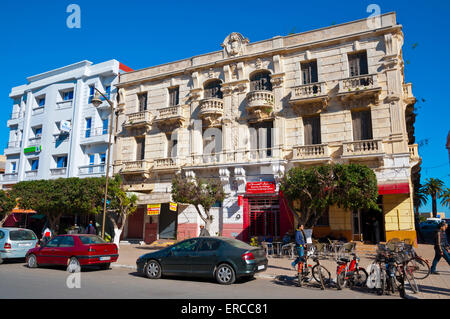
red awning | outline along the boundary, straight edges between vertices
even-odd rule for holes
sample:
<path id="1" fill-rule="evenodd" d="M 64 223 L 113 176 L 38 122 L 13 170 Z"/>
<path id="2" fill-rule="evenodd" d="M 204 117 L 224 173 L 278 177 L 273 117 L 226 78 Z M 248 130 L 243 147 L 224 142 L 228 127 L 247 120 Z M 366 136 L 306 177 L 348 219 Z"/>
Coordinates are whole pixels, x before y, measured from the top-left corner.
<path id="1" fill-rule="evenodd" d="M 378 191 L 379 195 L 396 194 L 409 194 L 410 192 L 409 183 L 398 183 L 396 184 L 392 184 L 378 185 Z"/>

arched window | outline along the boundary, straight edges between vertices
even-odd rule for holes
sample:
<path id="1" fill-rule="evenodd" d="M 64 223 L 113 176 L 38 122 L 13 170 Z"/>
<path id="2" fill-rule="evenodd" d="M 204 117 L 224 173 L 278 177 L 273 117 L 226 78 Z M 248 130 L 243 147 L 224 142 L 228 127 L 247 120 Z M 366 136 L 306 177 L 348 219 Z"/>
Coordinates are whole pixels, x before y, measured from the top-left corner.
<path id="1" fill-rule="evenodd" d="M 268 71 L 262 71 L 260 72 L 254 73 L 250 78 L 250 90 L 253 91 L 258 91 L 263 90 L 268 91 L 272 91 L 272 85 L 270 81 L 270 72 Z"/>
<path id="2" fill-rule="evenodd" d="M 204 89 L 204 98 L 217 98 L 222 99 L 223 97 L 223 95 L 221 89 L 221 81 L 219 80 L 213 80 L 206 83 L 205 82 Z"/>

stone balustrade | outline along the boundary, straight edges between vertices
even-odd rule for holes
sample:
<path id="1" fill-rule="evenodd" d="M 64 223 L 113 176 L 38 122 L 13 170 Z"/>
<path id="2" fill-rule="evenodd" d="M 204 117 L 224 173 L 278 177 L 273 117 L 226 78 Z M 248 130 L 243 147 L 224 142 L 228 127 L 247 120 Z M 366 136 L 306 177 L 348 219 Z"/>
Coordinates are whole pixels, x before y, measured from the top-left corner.
<path id="1" fill-rule="evenodd" d="M 124 125 L 127 126 L 135 126 L 146 125 L 150 125 L 152 121 L 152 116 L 150 111 L 143 111 L 134 113 L 127 115 L 127 120 Z"/>
<path id="2" fill-rule="evenodd" d="M 383 153 L 382 140 L 363 140 L 359 141 L 347 142 L 343 143 L 343 156 L 355 156 L 362 155 L 379 154 Z"/>
<path id="3" fill-rule="evenodd" d="M 247 107 L 250 108 L 269 107 L 273 107 L 274 103 L 274 93 L 271 91 L 267 91 L 261 90 L 263 91 L 252 91 L 247 94 Z"/>
<path id="4" fill-rule="evenodd" d="M 211 114 L 223 115 L 224 109 L 224 107 L 223 100 L 218 98 L 207 98 L 202 100 L 201 99 L 199 107 L 200 109 L 199 113 L 200 115 Z"/>
<path id="5" fill-rule="evenodd" d="M 408 145 L 409 152 L 410 156 L 410 159 L 413 161 L 419 160 L 420 158 L 418 151 L 418 144 L 411 144 L 413 145 Z"/>
<path id="6" fill-rule="evenodd" d="M 338 94 L 351 93 L 377 88 L 378 88 L 377 75 L 375 74 L 370 74 L 368 75 L 363 75 L 342 79 L 339 82 L 339 90 Z"/>
<path id="7" fill-rule="evenodd" d="M 141 172 L 146 171 L 150 169 L 151 162 L 146 160 L 139 160 L 137 161 L 123 161 L 122 163 L 123 167 L 122 171 L 125 172 Z"/>
<path id="8" fill-rule="evenodd" d="M 327 89 L 326 82 L 316 82 L 318 83 L 314 83 L 302 85 L 295 87 L 294 86 L 294 90 L 293 99 L 302 99 L 315 98 L 315 97 L 327 95 Z"/>
<path id="9" fill-rule="evenodd" d="M 319 159 L 329 157 L 329 149 L 328 144 L 315 144 L 313 145 L 295 146 L 293 149 L 293 158 L 296 159 Z"/>

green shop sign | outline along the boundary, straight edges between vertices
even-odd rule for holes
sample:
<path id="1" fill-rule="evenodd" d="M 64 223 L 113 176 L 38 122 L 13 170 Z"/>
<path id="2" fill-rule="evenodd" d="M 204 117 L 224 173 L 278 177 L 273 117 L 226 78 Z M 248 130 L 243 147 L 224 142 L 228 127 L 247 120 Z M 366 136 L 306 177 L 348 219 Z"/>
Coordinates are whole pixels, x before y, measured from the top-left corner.
<path id="1" fill-rule="evenodd" d="M 26 154 L 28 153 L 41 152 L 41 146 L 32 146 L 34 147 L 29 147 L 24 149 L 24 153 Z"/>

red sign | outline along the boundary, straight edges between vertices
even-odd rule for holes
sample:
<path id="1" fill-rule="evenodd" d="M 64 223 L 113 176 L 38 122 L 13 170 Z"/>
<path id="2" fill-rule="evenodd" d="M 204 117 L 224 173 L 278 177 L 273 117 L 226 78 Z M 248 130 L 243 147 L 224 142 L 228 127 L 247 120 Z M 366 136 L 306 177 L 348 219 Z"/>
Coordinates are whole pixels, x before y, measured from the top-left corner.
<path id="1" fill-rule="evenodd" d="M 378 191 L 379 195 L 394 194 L 408 194 L 410 193 L 409 184 L 407 183 L 400 183 L 396 184 L 392 184 L 378 185 Z"/>
<path id="2" fill-rule="evenodd" d="M 243 196 L 240 196 L 239 194 L 238 199 L 238 206 L 243 206 Z"/>
<path id="3" fill-rule="evenodd" d="M 247 188 L 247 193 L 254 194 L 260 194 L 275 193 L 275 184 L 272 182 L 250 182 L 246 184 Z"/>

